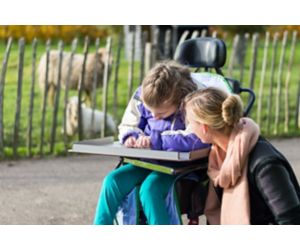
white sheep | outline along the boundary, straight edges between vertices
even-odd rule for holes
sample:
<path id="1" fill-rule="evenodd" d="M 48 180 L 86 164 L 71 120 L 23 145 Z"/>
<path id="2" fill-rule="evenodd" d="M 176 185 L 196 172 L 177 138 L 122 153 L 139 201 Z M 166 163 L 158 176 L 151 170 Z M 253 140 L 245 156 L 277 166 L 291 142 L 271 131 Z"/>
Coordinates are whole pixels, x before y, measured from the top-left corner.
<path id="1" fill-rule="evenodd" d="M 48 92 L 49 100 L 50 105 L 53 106 L 55 93 L 57 84 L 58 73 L 59 55 L 59 51 L 55 50 L 51 50 L 49 53 L 48 76 L 48 84 L 49 88 Z M 95 67 L 96 53 L 88 53 L 86 61 L 85 74 L 83 90 L 86 94 L 87 103 L 91 103 L 91 93 L 93 90 L 94 73 Z M 74 54 L 70 79 L 69 85 L 69 89 L 78 89 L 79 81 L 80 80 L 84 56 L 83 54 Z M 108 55 L 106 48 L 100 48 L 98 51 L 98 59 L 96 68 L 97 70 L 97 82 L 96 86 L 100 88 L 103 84 L 103 79 L 105 63 L 106 59 Z M 64 90 L 67 83 L 68 72 L 71 53 L 67 52 L 63 52 L 62 60 L 61 81 L 61 86 Z M 46 76 L 46 53 L 44 53 L 41 58 L 39 64 L 38 70 L 39 80 L 39 84 L 42 96 L 44 95 L 45 82 Z M 111 69 L 112 61 L 112 57 L 110 54 L 109 63 L 109 76 Z"/>
<path id="2" fill-rule="evenodd" d="M 92 125 L 92 119 L 93 109 L 89 108 L 85 104 L 81 104 L 83 134 L 85 138 L 90 138 L 97 133 L 101 132 L 101 122 L 104 118 L 104 113 L 98 110 L 94 110 L 94 120 Z M 75 135 L 78 129 L 78 97 L 74 96 L 69 99 L 67 104 L 66 111 L 66 133 L 69 137 Z M 111 115 L 107 113 L 106 126 L 108 134 L 114 134 L 116 131 L 116 125 Z"/>

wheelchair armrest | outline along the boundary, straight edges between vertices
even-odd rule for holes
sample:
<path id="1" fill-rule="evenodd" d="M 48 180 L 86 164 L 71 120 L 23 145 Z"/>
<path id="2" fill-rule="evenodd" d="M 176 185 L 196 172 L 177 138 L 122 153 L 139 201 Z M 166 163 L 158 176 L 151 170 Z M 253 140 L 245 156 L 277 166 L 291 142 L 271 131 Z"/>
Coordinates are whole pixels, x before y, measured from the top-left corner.
<path id="1" fill-rule="evenodd" d="M 252 89 L 245 88 L 241 88 L 241 83 L 237 80 L 231 78 L 225 77 L 226 81 L 227 79 L 230 84 L 231 84 L 233 91 L 233 93 L 237 94 L 241 94 L 243 92 L 247 92 L 249 95 L 248 102 L 244 110 L 244 116 L 248 116 L 249 113 L 252 108 L 255 101 L 256 96 Z"/>
<path id="2" fill-rule="evenodd" d="M 249 97 L 247 105 L 245 109 L 244 110 L 244 116 L 248 116 L 249 113 L 252 108 L 255 101 L 255 94 L 252 89 L 244 88 L 240 88 L 240 93 L 245 92 L 247 92 L 249 95 Z"/>

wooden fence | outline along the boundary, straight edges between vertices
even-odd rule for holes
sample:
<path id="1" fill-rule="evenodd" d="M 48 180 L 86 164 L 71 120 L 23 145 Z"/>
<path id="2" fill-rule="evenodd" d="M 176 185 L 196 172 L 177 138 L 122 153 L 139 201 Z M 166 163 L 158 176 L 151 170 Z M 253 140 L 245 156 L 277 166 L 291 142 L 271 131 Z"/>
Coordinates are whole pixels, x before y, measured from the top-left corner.
<path id="1" fill-rule="evenodd" d="M 50 51 L 53 47 L 49 39 L 45 44 L 40 44 L 37 39 L 26 45 L 24 39 L 19 39 L 17 48 L 11 49 L 16 45 L 10 37 L 3 46 L 2 52 L 2 63 L 0 79 L 0 158 L 37 155 L 42 156 L 46 154 L 67 153 L 68 149 L 73 141 L 84 139 L 81 103 L 83 95 L 83 89 L 86 72 L 86 64 L 89 53 L 94 53 L 96 58 L 95 63 L 99 60 L 98 48 L 101 46 L 98 38 L 93 44 L 87 37 L 84 41 L 83 49 L 78 51 L 78 42 L 75 38 L 71 44 L 66 44 L 62 41 L 58 41 L 58 69 L 56 94 L 53 108 L 47 105 Z M 223 39 L 227 45 L 227 62 L 223 70 L 225 75 L 241 81 L 243 87 L 248 87 L 253 89 L 257 96 L 257 100 L 251 112 L 251 116 L 259 123 L 263 134 L 267 136 L 300 135 L 300 70 L 300 46 L 297 42 L 297 31 L 290 34 L 286 31 L 282 33 L 251 34 L 240 34 L 230 37 L 212 32 L 211 36 Z M 110 36 L 104 42 L 107 52 L 114 57 L 113 65 L 110 65 L 109 56 L 106 58 L 103 77 L 103 85 L 101 89 L 96 88 L 97 78 L 96 65 L 93 75 L 93 86 L 91 107 L 95 110 L 101 110 L 105 113 L 101 126 L 101 133 L 92 137 L 107 136 L 106 119 L 106 114 L 111 113 L 118 124 L 126 105 L 134 90 L 140 83 L 146 73 L 157 60 L 170 58 L 171 38 L 171 30 L 165 33 L 164 51 L 158 51 L 158 38 L 157 31 L 152 36 L 152 42 L 147 42 L 149 37 L 147 32 L 142 33 L 140 39 L 142 51 L 139 60 L 134 60 L 135 56 L 134 44 L 132 44 L 128 63 L 123 57 L 124 47 L 123 38 L 121 34 L 114 41 Z M 80 79 L 76 93 L 78 97 L 78 135 L 70 138 L 66 134 L 66 109 L 70 91 L 68 87 L 72 73 L 72 65 L 76 52 L 84 55 L 83 65 L 80 74 Z M 36 87 L 37 63 L 41 53 L 46 53 L 46 72 L 44 92 L 38 91 Z M 66 87 L 63 92 L 61 84 L 63 54 L 67 46 L 69 48 L 70 58 L 67 74 Z M 195 31 L 191 34 L 187 31 L 182 34 L 179 43 L 191 37 L 207 36 L 206 32 Z M 15 97 L 15 106 L 10 102 L 11 96 Z M 134 31 L 131 42 L 136 40 Z M 25 50 L 32 52 L 28 57 Z M 95 118 L 93 112 L 91 124 Z M 13 113 L 15 118 L 9 118 Z"/>

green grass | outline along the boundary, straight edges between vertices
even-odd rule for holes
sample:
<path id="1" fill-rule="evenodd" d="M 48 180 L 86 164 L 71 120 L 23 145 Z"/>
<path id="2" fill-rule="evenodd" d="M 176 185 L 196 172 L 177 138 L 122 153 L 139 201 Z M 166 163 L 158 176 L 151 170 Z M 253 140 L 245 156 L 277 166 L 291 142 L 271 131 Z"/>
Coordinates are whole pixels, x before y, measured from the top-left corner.
<path id="1" fill-rule="evenodd" d="M 4 134 L 5 156 L 9 158 L 13 156 L 12 150 L 13 142 L 15 118 L 17 91 L 18 54 L 18 44 L 14 41 L 11 51 L 6 76 L 6 80 L 4 90 Z M 28 116 L 30 99 L 32 52 L 31 44 L 27 44 L 25 51 L 22 91 L 21 114 L 19 133 L 18 153 L 20 157 L 27 156 L 27 149 L 26 145 L 27 141 Z M 39 153 L 42 114 L 41 110 L 42 104 L 42 94 L 39 88 L 38 84 L 37 73 L 34 95 L 34 108 L 32 138 L 32 150 L 35 155 Z M 128 63 L 124 59 L 124 53 L 122 50 L 119 72 L 118 97 L 118 106 L 116 122 L 119 123 L 127 103 L 128 87 L 127 88 L 128 74 Z M 63 140 L 63 136 L 61 130 L 63 123 L 64 89 L 60 93 L 60 102 L 57 122 L 55 154 L 65 154 Z M 47 103 L 44 146 L 44 153 L 49 155 L 51 134 L 53 115 L 53 109 Z M 113 114 L 113 95 L 114 69 L 110 78 L 108 94 L 108 112 Z M 97 89 L 97 109 L 102 109 L 102 89 Z M 138 71 L 139 67 L 138 63 L 135 63 L 134 90 L 138 85 L 139 79 L 139 75 Z M 40 58 L 45 50 L 44 44 L 38 44 L 37 55 L 37 67 Z M 5 47 L 2 42 L 0 49 L 0 59 L 2 63 Z M 76 51 L 80 54 L 83 50 L 83 45 L 79 44 Z M 69 96 L 77 95 L 77 90 L 69 90 Z M 78 140 L 77 135 L 69 139 L 70 146 L 73 141 Z M 72 49 L 67 45 L 64 50 L 69 51 Z M 113 48 L 114 52 L 114 56 L 116 56 L 116 44 Z M 90 46 L 90 51 L 94 51 L 94 47 Z M 51 47 L 56 49 L 57 45 Z"/>
<path id="2" fill-rule="evenodd" d="M 300 44 L 298 43 L 296 47 L 289 85 L 288 94 L 289 92 L 289 116 L 290 120 L 288 133 L 284 132 L 285 100 L 285 94 L 286 90 L 285 85 L 291 48 L 291 44 L 289 42 L 288 44 L 283 65 L 283 72 L 281 80 L 281 92 L 280 117 L 280 121 L 277 135 L 273 134 L 275 117 L 275 101 L 277 88 L 279 68 L 279 64 L 281 49 L 281 41 L 279 41 L 276 61 L 274 74 L 273 97 L 272 101 L 273 103 L 271 112 L 270 133 L 267 133 L 267 118 L 269 114 L 267 108 L 267 104 L 270 99 L 269 95 L 271 79 L 271 60 L 273 47 L 271 42 L 269 43 L 267 66 L 264 83 L 261 116 L 261 122 L 260 127 L 263 134 L 269 137 L 274 137 L 279 136 L 283 137 L 300 136 L 300 130 L 295 127 L 295 119 L 296 105 L 298 86 L 298 82 L 300 78 L 299 70 L 300 58 Z M 258 99 L 259 86 L 261 79 L 261 73 L 264 48 L 264 37 L 262 37 L 259 44 L 256 72 L 254 89 L 255 94 Z M 249 80 L 250 76 L 249 67 L 251 59 L 250 49 L 251 51 L 251 44 L 248 44 L 248 52 L 246 56 L 246 65 L 244 73 L 244 87 L 249 87 Z M 257 118 L 257 107 L 258 101 L 257 98 L 251 113 L 251 117 L 256 120 Z M 240 71 L 238 67 L 233 71 L 232 77 L 238 79 L 240 78 Z M 229 55 L 232 50 L 229 49 Z M 225 71 L 224 70 L 226 76 L 226 69 Z"/>
<path id="3" fill-rule="evenodd" d="M 300 130 L 294 126 L 295 122 L 296 96 L 299 78 L 300 50 L 300 44 L 297 45 L 296 54 L 294 60 L 289 89 L 290 101 L 289 105 L 290 115 L 290 125 L 288 134 L 284 132 L 284 97 L 285 89 L 284 84 L 286 76 L 290 50 L 290 44 L 288 44 L 285 58 L 283 75 L 282 80 L 282 99 L 279 130 L 277 135 L 273 135 L 274 123 L 275 99 L 273 99 L 273 103 L 271 122 L 271 133 L 267 134 L 266 121 L 268 116 L 267 103 L 269 99 L 270 73 L 270 64 L 272 49 L 272 43 L 270 43 L 268 53 L 268 61 L 263 93 L 262 119 L 261 128 L 262 133 L 268 137 L 281 136 L 287 137 L 300 135 Z M 12 47 L 9 60 L 4 91 L 4 135 L 5 157 L 9 158 L 13 156 L 12 148 L 13 144 L 13 136 L 15 117 L 17 90 L 18 48 L 18 44 L 16 40 Z M 26 146 L 27 140 L 28 116 L 30 96 L 31 74 L 31 61 L 32 53 L 31 44 L 27 44 L 25 52 L 24 71 L 22 92 L 21 117 L 19 136 L 18 153 L 21 158 L 28 154 Z M 128 88 L 127 84 L 128 80 L 128 63 L 124 57 L 124 52 L 122 49 L 121 60 L 119 70 L 118 97 L 118 107 L 116 121 L 119 123 L 127 103 Z M 39 149 L 41 126 L 41 94 L 38 84 L 36 74 L 36 82 L 34 96 L 34 104 L 33 127 L 32 136 L 33 146 L 32 150 L 34 155 L 39 155 Z M 63 119 L 63 109 L 64 91 L 62 90 L 60 94 L 60 106 L 58 115 L 56 135 L 55 155 L 65 154 L 65 152 L 61 130 Z M 47 105 L 45 132 L 45 138 L 44 153 L 49 155 L 51 129 L 53 117 L 53 108 Z M 254 90 L 258 97 L 258 92 L 261 75 L 264 39 L 260 38 Z M 245 63 L 243 86 L 249 88 L 249 67 L 251 59 L 251 44 L 249 40 Z M 108 109 L 109 113 L 113 114 L 113 96 L 114 68 L 110 77 L 108 97 Z M 276 88 L 278 73 L 278 65 L 281 49 L 281 45 L 279 42 L 275 71 L 275 84 L 273 88 L 273 98 L 276 96 Z M 139 85 L 139 69 L 140 65 L 137 61 L 135 64 L 134 83 L 134 89 Z M 102 109 L 102 89 L 97 89 L 97 109 Z M 227 63 L 223 70 L 226 76 L 229 60 L 231 53 L 231 41 L 226 41 L 228 49 Z M 44 43 L 39 43 L 37 53 L 37 66 L 39 60 L 45 49 Z M 239 65 L 235 65 L 231 78 L 240 79 L 240 72 Z M 2 40 L 0 43 L 0 56 L 1 64 L 4 55 L 5 45 Z M 256 120 L 257 105 L 256 101 L 250 116 Z M 117 39 L 114 39 L 113 47 L 114 59 L 116 55 L 116 45 Z M 78 53 L 83 51 L 83 45 L 79 44 L 77 50 Z M 69 139 L 70 146 L 73 141 L 77 140 L 77 135 Z M 68 96 L 77 95 L 77 91 L 71 90 Z M 70 51 L 70 45 L 66 44 L 64 51 Z M 57 49 L 57 43 L 52 46 L 53 49 Z M 90 46 L 90 51 L 94 51 L 94 47 Z"/>

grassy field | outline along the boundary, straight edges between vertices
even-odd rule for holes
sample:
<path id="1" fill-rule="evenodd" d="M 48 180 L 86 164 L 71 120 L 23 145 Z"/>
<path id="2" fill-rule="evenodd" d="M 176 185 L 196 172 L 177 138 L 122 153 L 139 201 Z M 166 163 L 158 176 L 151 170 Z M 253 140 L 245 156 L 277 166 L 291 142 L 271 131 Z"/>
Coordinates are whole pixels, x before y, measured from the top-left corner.
<path id="1" fill-rule="evenodd" d="M 261 118 L 260 126 L 263 135 L 270 137 L 275 137 L 279 136 L 284 137 L 300 136 L 300 129 L 295 127 L 295 117 L 298 88 L 300 77 L 299 67 L 300 65 L 300 44 L 298 43 L 296 47 L 288 90 L 285 88 L 285 84 L 287 75 L 289 59 L 291 50 L 291 43 L 289 42 L 286 49 L 283 66 L 283 72 L 281 80 L 280 115 L 278 133 L 276 136 L 273 132 L 275 125 L 275 101 L 277 88 L 279 69 L 279 63 L 281 51 L 281 40 L 279 40 L 275 64 L 274 77 L 272 105 L 271 113 L 269 115 L 267 107 L 270 97 L 271 70 L 272 46 L 272 41 L 270 41 L 268 52 L 267 68 L 266 70 L 263 87 Z M 261 37 L 258 50 L 256 72 L 253 90 L 258 98 L 259 87 L 261 79 L 264 48 L 264 37 Z M 245 60 L 243 87 L 249 87 L 251 54 L 251 44 L 248 44 L 248 48 Z M 288 91 L 289 96 L 289 116 L 290 120 L 288 133 L 284 132 L 285 100 L 285 92 Z M 257 98 L 251 113 L 251 117 L 256 120 L 257 118 L 257 107 L 258 101 Z M 240 71 L 238 67 L 233 71 L 232 78 L 239 79 L 240 77 Z M 270 116 L 270 133 L 267 133 L 267 117 Z M 228 54 L 230 55 L 231 51 L 229 48 Z M 227 68 L 225 64 L 225 76 Z"/>
<path id="2" fill-rule="evenodd" d="M 18 44 L 16 40 L 12 46 L 6 76 L 6 80 L 4 90 L 4 135 L 5 155 L 9 158 L 12 154 L 13 137 L 14 129 L 17 91 L 18 54 Z M 19 144 L 18 153 L 21 157 L 27 154 L 26 142 L 27 140 L 28 116 L 30 99 L 32 52 L 31 44 L 26 44 L 25 55 L 22 92 L 21 113 L 21 118 L 19 134 Z M 119 123 L 127 103 L 127 93 L 128 89 L 127 85 L 128 77 L 128 63 L 124 58 L 124 53 L 122 50 L 119 72 L 118 97 L 118 106 L 116 122 Z M 39 151 L 41 124 L 42 93 L 39 88 L 38 84 L 37 73 L 34 95 L 34 104 L 33 127 L 32 137 L 33 143 L 33 151 L 36 156 Z M 64 91 L 61 91 L 58 118 L 58 124 L 56 134 L 56 139 L 55 154 L 64 154 L 63 136 L 61 131 L 63 120 Z M 49 151 L 52 121 L 53 117 L 53 108 L 47 105 L 46 115 L 45 142 L 44 149 L 46 155 Z M 108 112 L 113 114 L 113 93 L 114 69 L 110 78 L 108 100 Z M 37 51 L 37 66 L 41 56 L 45 51 L 45 43 L 39 43 Z M 97 109 L 102 109 L 102 89 L 97 89 Z M 139 72 L 134 75 L 134 88 L 138 87 L 139 77 Z M 5 49 L 3 42 L 0 49 L 1 62 L 3 58 Z M 83 50 L 83 44 L 79 44 L 76 51 L 80 54 Z M 77 94 L 77 90 L 69 90 L 69 97 Z M 70 144 L 77 139 L 77 135 L 69 139 Z M 70 45 L 65 45 L 65 51 L 71 51 Z M 140 67 L 136 62 L 135 67 L 136 72 Z M 90 53 L 96 49 L 92 46 L 90 46 Z M 55 43 L 52 48 L 56 50 L 57 46 Z M 116 44 L 112 50 L 116 51 Z M 115 51 L 114 56 L 117 55 Z"/>
<path id="3" fill-rule="evenodd" d="M 4 91 L 4 136 L 5 154 L 9 158 L 12 154 L 13 134 L 15 118 L 17 87 L 18 53 L 18 42 L 14 41 L 11 51 L 6 77 L 6 81 Z M 285 59 L 283 75 L 281 103 L 280 123 L 278 136 L 300 136 L 300 131 L 294 125 L 295 123 L 296 97 L 299 79 L 300 45 L 297 45 L 295 57 L 292 70 L 289 93 L 290 97 L 289 109 L 290 111 L 290 128 L 288 133 L 284 133 L 283 127 L 284 115 L 284 97 L 285 89 L 284 84 L 286 77 L 286 72 L 290 51 L 290 43 L 287 48 Z M 21 112 L 21 121 L 19 135 L 19 144 L 18 153 L 21 157 L 26 156 L 27 152 L 26 143 L 27 139 L 28 117 L 30 96 L 32 51 L 31 44 L 27 44 L 25 52 L 24 73 L 23 82 Z M 119 122 L 126 106 L 127 101 L 128 64 L 124 57 L 124 51 L 122 50 L 119 72 L 118 99 L 119 106 L 116 121 Z M 39 149 L 41 125 L 41 93 L 36 79 L 34 103 L 33 130 L 33 153 L 38 156 Z M 268 114 L 267 105 L 269 98 L 270 75 L 272 47 L 270 44 L 268 54 L 268 61 L 263 94 L 262 118 L 261 129 L 263 134 L 272 137 L 276 136 L 272 134 L 267 134 L 266 122 Z M 56 139 L 55 154 L 65 154 L 61 129 L 63 121 L 63 108 L 64 90 L 60 95 L 60 105 L 58 117 L 58 124 L 56 134 Z M 47 107 L 45 135 L 45 142 L 44 149 L 46 155 L 49 151 L 49 145 L 53 115 L 53 108 L 48 106 Z M 264 39 L 260 40 L 257 62 L 257 67 L 254 90 L 257 95 L 261 76 Z M 271 122 L 271 132 L 273 132 L 274 126 L 275 101 L 278 70 L 278 65 L 281 48 L 281 43 L 278 48 L 275 72 L 275 82 L 273 90 L 273 104 Z M 249 43 L 245 61 L 244 76 L 244 87 L 249 87 L 249 72 L 251 57 L 251 44 Z M 112 114 L 114 72 L 114 68 L 109 83 L 108 111 Z M 139 62 L 135 62 L 134 85 L 134 89 L 139 85 Z M 41 56 L 45 50 L 45 45 L 43 41 L 38 44 L 37 57 L 37 65 Z M 223 70 L 226 76 L 231 50 L 231 40 L 226 41 L 228 49 L 227 63 Z M 101 110 L 102 104 L 102 94 L 101 89 L 97 89 L 97 108 Z M 233 71 L 232 78 L 240 79 L 240 70 L 238 64 Z M 0 57 L 1 63 L 3 58 L 5 49 L 5 44 L 1 40 L 0 47 Z M 251 112 L 251 116 L 256 120 L 257 101 Z M 79 44 L 77 48 L 78 53 L 83 52 L 83 44 Z M 116 54 L 116 38 L 113 46 L 114 58 Z M 69 96 L 78 95 L 75 90 L 69 92 Z M 70 51 L 70 44 L 65 45 L 65 51 Z M 69 138 L 70 145 L 78 137 Z M 52 48 L 57 49 L 57 43 L 53 43 Z M 94 47 L 90 46 L 90 51 L 94 51 Z M 104 46 L 103 41 L 100 45 Z"/>

